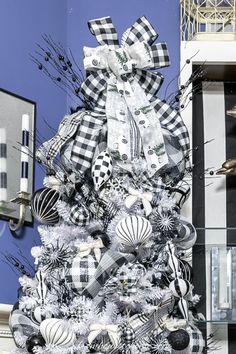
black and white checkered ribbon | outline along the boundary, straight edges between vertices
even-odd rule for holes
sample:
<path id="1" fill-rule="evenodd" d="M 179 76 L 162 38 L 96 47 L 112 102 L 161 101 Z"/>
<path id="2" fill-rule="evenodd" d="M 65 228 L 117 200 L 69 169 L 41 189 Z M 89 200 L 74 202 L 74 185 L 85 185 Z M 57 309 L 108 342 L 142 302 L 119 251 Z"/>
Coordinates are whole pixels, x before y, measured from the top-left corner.
<path id="1" fill-rule="evenodd" d="M 118 37 L 110 17 L 89 21 L 90 30 L 97 38 L 101 46 L 96 48 L 84 48 L 84 62 L 85 68 L 90 74 L 81 86 L 81 91 L 86 98 L 94 104 L 94 112 L 100 114 L 106 114 L 108 127 L 108 151 L 119 155 L 119 159 L 127 166 L 136 158 L 140 158 L 141 152 L 141 144 L 147 165 L 148 172 L 151 176 L 168 162 L 160 122 L 150 101 L 158 90 L 162 81 L 160 74 L 147 72 L 147 69 L 155 69 L 169 65 L 169 56 L 165 43 L 152 44 L 158 35 L 145 17 L 141 17 L 123 37 L 122 48 L 118 46 Z M 157 147 L 161 150 L 157 153 Z"/>

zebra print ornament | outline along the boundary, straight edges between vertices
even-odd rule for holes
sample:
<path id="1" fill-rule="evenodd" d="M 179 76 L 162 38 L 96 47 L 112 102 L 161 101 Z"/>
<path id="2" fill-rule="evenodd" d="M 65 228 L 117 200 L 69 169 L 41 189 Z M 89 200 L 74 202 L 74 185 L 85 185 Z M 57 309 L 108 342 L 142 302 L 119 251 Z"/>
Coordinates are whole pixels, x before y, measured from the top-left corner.
<path id="1" fill-rule="evenodd" d="M 33 195 L 31 201 L 31 211 L 33 215 L 37 220 L 43 224 L 51 225 L 56 224 L 59 220 L 59 216 L 58 212 L 56 208 L 57 201 L 59 200 L 59 194 L 56 190 L 49 188 L 44 188 L 37 190 Z"/>
<path id="2" fill-rule="evenodd" d="M 136 248 L 146 243 L 149 239 L 151 235 L 152 231 L 152 227 L 149 221 L 143 217 L 134 215 L 126 217 L 120 221 L 116 227 L 116 233 L 122 245 L 129 246 Z"/>
<path id="3" fill-rule="evenodd" d="M 70 327 L 65 325 L 65 321 L 61 319 L 51 318 L 43 321 L 40 325 L 40 331 L 47 345 L 60 346 L 64 347 L 68 347 L 73 345 L 76 339 L 75 333 L 70 329 Z"/>

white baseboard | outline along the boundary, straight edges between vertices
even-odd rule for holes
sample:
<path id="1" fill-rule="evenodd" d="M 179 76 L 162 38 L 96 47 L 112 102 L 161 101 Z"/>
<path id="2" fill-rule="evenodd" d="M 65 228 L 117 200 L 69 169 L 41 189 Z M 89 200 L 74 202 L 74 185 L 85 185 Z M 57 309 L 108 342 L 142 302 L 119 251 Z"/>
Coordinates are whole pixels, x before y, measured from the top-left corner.
<path id="1" fill-rule="evenodd" d="M 3 354 L 10 354 L 11 350 L 12 350 L 16 347 L 15 346 L 11 332 L 9 326 L 9 316 L 12 309 L 12 305 L 2 304 L 0 304 L 0 353 Z"/>

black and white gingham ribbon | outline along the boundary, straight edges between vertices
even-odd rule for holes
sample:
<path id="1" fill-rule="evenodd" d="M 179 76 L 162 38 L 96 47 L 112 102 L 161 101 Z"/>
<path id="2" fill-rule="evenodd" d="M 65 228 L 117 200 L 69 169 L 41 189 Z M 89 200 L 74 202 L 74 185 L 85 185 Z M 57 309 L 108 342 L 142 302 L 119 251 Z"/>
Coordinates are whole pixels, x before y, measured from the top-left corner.
<path id="1" fill-rule="evenodd" d="M 177 137 L 186 157 L 189 151 L 189 139 L 187 130 L 180 116 L 172 107 L 154 97 L 162 84 L 163 78 L 161 74 L 147 71 L 149 68 L 154 69 L 169 65 L 169 58 L 167 48 L 165 43 L 153 44 L 157 37 L 157 33 L 145 17 L 140 17 L 134 24 L 123 36 L 122 48 L 129 51 L 133 47 L 135 53 L 134 56 L 136 59 L 139 54 L 137 43 L 144 43 L 150 55 L 150 65 L 143 68 L 138 66 L 134 67 L 122 76 L 129 82 L 135 81 L 144 91 L 149 101 L 150 101 L 162 126 L 167 128 L 173 135 Z M 120 53 L 118 36 L 110 17 L 89 21 L 89 29 L 96 38 L 101 46 L 97 48 L 85 48 L 85 61 L 88 72 L 87 78 L 83 83 L 81 87 L 81 91 L 86 98 L 94 105 L 94 111 L 91 115 L 97 116 L 106 114 L 106 106 L 109 82 L 110 78 L 114 75 L 105 63 L 107 55 L 104 56 L 100 53 L 109 49 Z M 140 135 L 134 133 L 131 140 L 140 139 Z M 130 54 L 132 59 L 132 49 Z M 109 126 L 108 128 L 108 136 L 109 134 Z"/>
<path id="2" fill-rule="evenodd" d="M 43 143 L 37 151 L 36 154 L 36 159 L 41 163 L 47 167 L 52 168 L 54 167 L 53 162 L 54 159 L 61 149 L 64 144 L 71 138 L 75 135 L 76 132 L 81 121 L 86 113 L 87 112 L 80 112 L 74 114 L 70 116 L 65 117 L 60 124 L 57 134 L 51 139 Z"/>
<path id="3" fill-rule="evenodd" d="M 128 168 L 128 164 L 134 159 L 140 157 L 140 151 L 141 141 L 149 175 L 152 175 L 162 167 L 167 164 L 168 160 L 165 149 L 160 123 L 156 116 L 154 108 L 150 105 L 150 101 L 158 90 L 163 78 L 159 74 L 147 72 L 147 69 L 155 69 L 169 65 L 169 58 L 166 43 L 152 44 L 158 35 L 145 17 L 141 17 L 127 33 L 122 42 L 122 47 L 118 48 L 118 37 L 115 29 L 112 24 L 110 17 L 89 21 L 90 31 L 95 35 L 102 46 L 97 48 L 84 48 L 85 57 L 84 62 L 86 69 L 90 74 L 81 87 L 81 91 L 86 98 L 95 105 L 94 111 L 100 113 L 106 113 L 108 125 L 108 150 L 117 152 Z M 119 116 L 122 104 L 127 106 L 128 114 L 121 112 L 125 117 L 125 122 Z M 113 139 L 117 136 L 117 130 L 125 142 L 122 146 Z M 162 146 L 162 152 L 158 155 L 152 151 L 157 146 Z M 130 138 L 129 131 L 133 133 Z"/>
<path id="4" fill-rule="evenodd" d="M 105 283 L 110 276 L 112 271 L 113 272 L 124 264 L 127 263 L 132 262 L 135 258 L 135 256 L 131 254 L 127 254 L 113 251 L 114 250 L 108 250 L 103 256 L 100 261 L 98 265 L 97 269 L 93 277 L 82 293 L 82 295 L 92 298 L 93 298 L 97 295 L 101 288 Z"/>
<path id="5" fill-rule="evenodd" d="M 70 143 L 70 151 L 69 158 L 75 170 L 83 172 L 90 168 L 94 155 L 99 154 L 99 145 L 103 151 L 106 147 L 106 142 L 101 140 L 102 128 L 106 120 L 107 84 L 110 76 L 107 69 L 102 68 L 94 71 L 90 71 L 88 76 L 81 87 L 81 91 L 84 95 L 94 106 L 94 111 L 89 114 L 86 112 L 81 112 L 74 115 L 63 120 L 60 126 L 58 133 L 54 138 L 43 144 L 37 153 L 37 158 L 49 168 L 53 168 L 52 163 L 53 159 L 60 150 L 71 138 L 75 136 L 74 141 Z M 128 79 L 132 78 L 142 88 L 155 111 L 162 126 L 168 129 L 173 135 L 177 137 L 185 155 L 188 155 L 189 149 L 189 139 L 187 130 L 180 116 L 172 107 L 158 99 L 155 96 L 161 85 L 163 80 L 162 74 L 150 72 L 145 69 L 135 67 L 132 73 L 125 75 Z M 138 42 L 145 42 L 151 57 L 152 68 L 162 67 L 170 64 L 167 49 L 165 43 L 152 45 L 158 35 L 145 17 L 141 17 L 132 26 L 123 40 L 123 46 L 130 47 Z M 91 31 L 96 37 L 102 47 L 107 46 L 114 49 L 119 49 L 118 36 L 110 17 L 90 21 L 89 26 Z M 137 129 L 132 129 L 132 141 L 137 140 L 138 143 L 140 139 Z M 140 148 L 140 144 L 134 144 L 133 148 L 137 150 Z M 105 135 L 102 140 L 106 139 Z"/>

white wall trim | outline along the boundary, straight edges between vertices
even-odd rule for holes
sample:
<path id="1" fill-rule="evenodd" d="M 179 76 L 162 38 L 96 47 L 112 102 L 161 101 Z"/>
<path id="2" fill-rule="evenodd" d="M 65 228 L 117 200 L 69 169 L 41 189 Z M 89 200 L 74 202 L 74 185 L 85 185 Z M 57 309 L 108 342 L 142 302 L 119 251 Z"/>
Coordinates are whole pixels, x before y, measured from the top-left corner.
<path id="1" fill-rule="evenodd" d="M 9 317 L 13 306 L 12 305 L 4 304 L 0 304 L 0 353 L 3 354 L 8 354 L 12 353 L 12 350 L 16 348 L 15 345 L 9 326 Z"/>
<path id="2" fill-rule="evenodd" d="M 11 305 L 4 304 L 0 304 L 0 338 L 12 338 L 12 336 L 11 332 L 9 328 L 9 317 L 13 306 Z"/>

